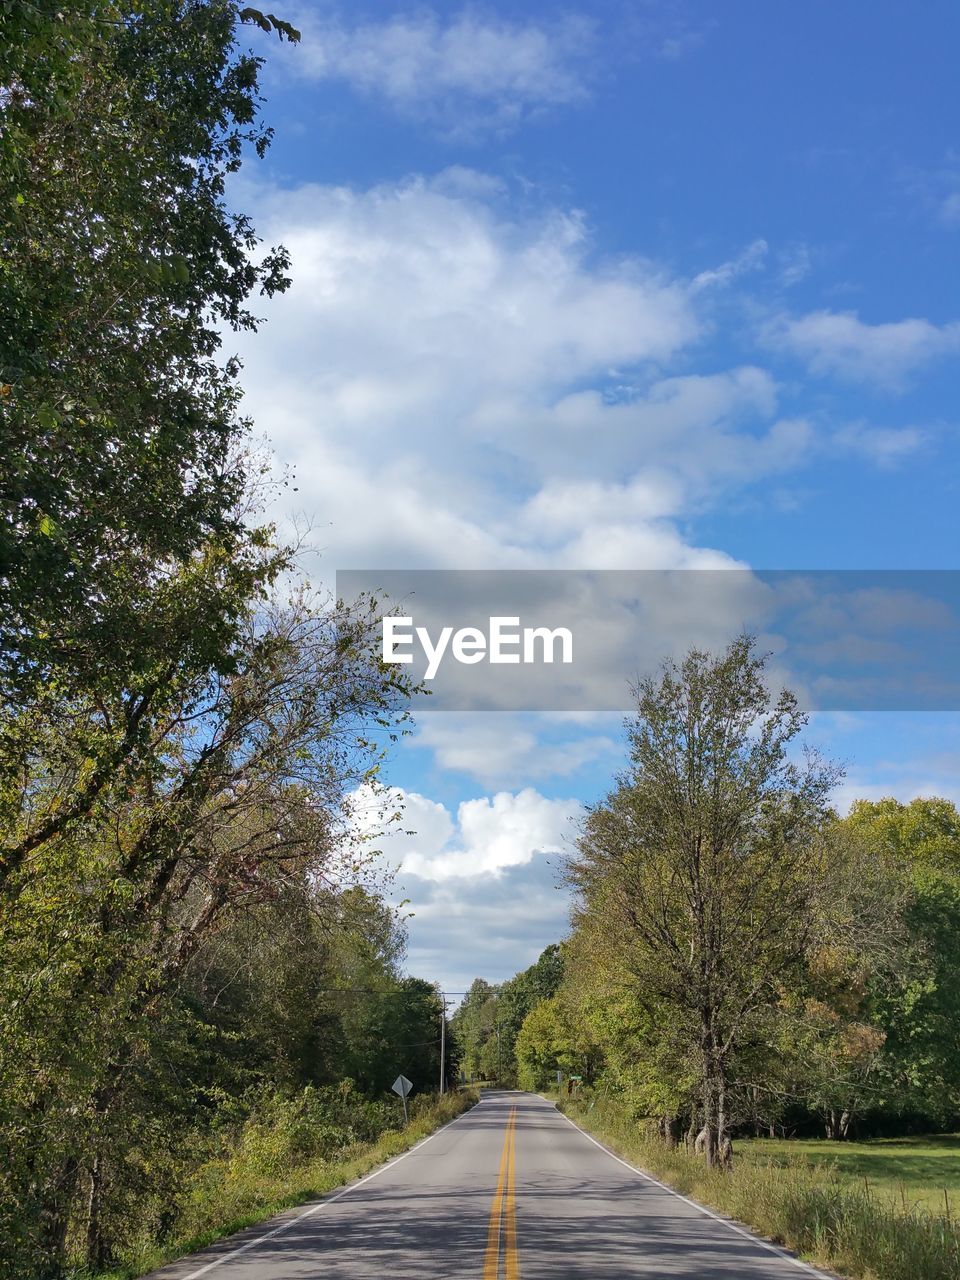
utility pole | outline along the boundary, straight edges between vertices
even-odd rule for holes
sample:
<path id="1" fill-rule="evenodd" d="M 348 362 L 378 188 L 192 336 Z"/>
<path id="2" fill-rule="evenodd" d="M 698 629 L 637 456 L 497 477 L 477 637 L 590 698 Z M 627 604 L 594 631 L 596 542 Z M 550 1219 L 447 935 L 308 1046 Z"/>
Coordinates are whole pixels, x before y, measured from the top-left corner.
<path id="1" fill-rule="evenodd" d="M 441 1012 L 440 1016 L 441 1026 L 440 1051 L 440 1074 L 439 1091 L 442 1096 L 445 1092 L 445 1012 L 446 998 L 443 992 L 440 992 L 441 1004 Z"/>

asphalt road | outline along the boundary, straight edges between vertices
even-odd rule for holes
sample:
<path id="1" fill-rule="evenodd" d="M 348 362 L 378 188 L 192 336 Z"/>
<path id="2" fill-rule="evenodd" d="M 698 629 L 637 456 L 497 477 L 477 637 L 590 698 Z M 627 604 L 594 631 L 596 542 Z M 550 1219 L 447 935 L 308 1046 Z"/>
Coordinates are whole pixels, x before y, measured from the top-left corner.
<path id="1" fill-rule="evenodd" d="M 151 1280 L 403 1280 L 595 1280 L 599 1278 L 682 1277 L 686 1280 L 790 1280 L 822 1274 L 679 1196 L 620 1161 L 570 1123 L 549 1104 L 532 1094 L 505 1091 L 488 1094 L 475 1108 L 372 1175 L 309 1206 L 303 1206 L 151 1274 Z"/>

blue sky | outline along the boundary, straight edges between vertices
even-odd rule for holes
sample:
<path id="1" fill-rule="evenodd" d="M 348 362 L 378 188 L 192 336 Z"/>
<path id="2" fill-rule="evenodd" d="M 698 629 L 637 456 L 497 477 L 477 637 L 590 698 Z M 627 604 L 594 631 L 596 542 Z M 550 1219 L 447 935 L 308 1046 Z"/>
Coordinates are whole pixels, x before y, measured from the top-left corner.
<path id="1" fill-rule="evenodd" d="M 283 240 L 293 252 L 294 289 L 263 309 L 268 324 L 243 349 L 248 408 L 282 462 L 295 466 L 299 491 L 276 514 L 311 524 L 319 580 L 342 568 L 620 568 L 749 567 L 951 568 L 956 565 L 960 204 L 956 53 L 960 16 L 955 3 L 633 3 L 473 6 L 301 4 L 288 14 L 305 33 L 297 49 L 265 42 L 267 114 L 278 135 L 266 162 L 246 172 L 234 195 L 269 241 Z M 507 977 L 563 931 L 566 905 L 553 869 L 580 806 L 601 796 L 622 758 L 617 719 L 426 715 L 386 777 L 404 795 L 412 836 L 395 836 L 388 847 L 412 906 L 409 968 L 458 990 L 473 976 Z M 818 716 L 809 737 L 850 765 L 839 804 L 857 795 L 956 794 L 960 739 L 957 716 Z"/>

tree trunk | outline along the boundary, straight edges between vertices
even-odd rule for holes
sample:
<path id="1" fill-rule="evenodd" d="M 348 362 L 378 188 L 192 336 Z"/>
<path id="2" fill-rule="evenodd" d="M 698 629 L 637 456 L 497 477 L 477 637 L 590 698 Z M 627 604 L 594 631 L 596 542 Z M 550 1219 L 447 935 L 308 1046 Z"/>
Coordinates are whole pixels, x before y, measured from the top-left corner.
<path id="1" fill-rule="evenodd" d="M 701 1047 L 703 1070 L 703 1106 L 704 1120 L 702 1132 L 703 1138 L 703 1153 L 708 1168 L 713 1168 L 716 1161 L 718 1138 L 718 1106 L 720 1090 L 719 1067 L 715 1047 L 711 1015 L 709 1009 L 702 1009 Z"/>
<path id="2" fill-rule="evenodd" d="M 104 1269 L 107 1261 L 105 1243 L 101 1228 L 102 1179 L 101 1158 L 99 1153 L 94 1156 L 89 1172 L 89 1192 L 87 1204 L 86 1243 L 86 1266 L 92 1273 Z"/>
<path id="3" fill-rule="evenodd" d="M 39 1280 L 61 1276 L 65 1262 L 66 1240 L 70 1217 L 70 1210 L 76 1190 L 79 1171 L 77 1159 L 69 1157 L 51 1183 L 44 1196 L 41 1210 L 40 1241 L 44 1259 L 43 1269 L 39 1274 Z"/>
<path id="4" fill-rule="evenodd" d="M 674 1114 L 665 1114 L 658 1118 L 657 1127 L 659 1137 L 670 1150 L 675 1149 L 678 1144 L 680 1129 L 679 1117 Z"/>
<path id="5" fill-rule="evenodd" d="M 728 1122 L 725 1073 L 723 1065 L 718 1064 L 717 1069 L 717 1159 L 721 1168 L 728 1169 L 732 1162 L 732 1145 L 728 1130 Z"/>
<path id="6" fill-rule="evenodd" d="M 690 1122 L 684 1140 L 687 1149 L 693 1151 L 698 1131 L 697 1125 L 698 1117 L 696 1109 L 694 1107 L 691 1111 Z"/>
<path id="7" fill-rule="evenodd" d="M 713 1167 L 716 1149 L 715 1088 L 715 1081 L 713 1075 L 712 1055 L 706 1050 L 704 1056 L 704 1073 L 702 1102 L 704 1120 L 701 1132 L 703 1152 L 708 1169 Z"/>

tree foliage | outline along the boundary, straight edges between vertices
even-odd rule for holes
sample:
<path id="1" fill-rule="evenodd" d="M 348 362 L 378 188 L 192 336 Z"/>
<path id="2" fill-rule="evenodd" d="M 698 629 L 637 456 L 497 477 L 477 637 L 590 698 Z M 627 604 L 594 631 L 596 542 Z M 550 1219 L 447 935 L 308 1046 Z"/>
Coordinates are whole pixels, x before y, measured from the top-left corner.
<path id="1" fill-rule="evenodd" d="M 263 155 L 272 133 L 260 118 L 260 54 L 247 49 L 247 37 L 298 39 L 284 18 L 225 0 L 148 0 L 140 5 L 12 0 L 0 9 L 0 639 L 0 1275 L 58 1277 L 82 1262 L 92 1271 L 119 1259 L 136 1232 L 167 1233 L 190 1170 L 211 1152 L 224 1126 L 252 1133 L 265 1115 L 279 1116 L 290 1133 L 343 1101 L 344 1132 L 353 1132 L 398 1069 L 426 1088 L 438 1077 L 439 999 L 430 985 L 402 975 L 403 927 L 385 903 L 373 848 L 352 835 L 350 791 L 373 785 L 385 749 L 403 728 L 408 687 L 378 656 L 376 602 L 346 611 L 290 586 L 295 557 L 261 521 L 263 469 L 250 449 L 229 333 L 256 327 L 256 298 L 287 287 L 287 253 L 261 245 L 249 218 L 229 207 L 226 184 L 248 155 Z M 383 995 L 355 1009 L 355 985 Z"/>
<path id="2" fill-rule="evenodd" d="M 654 1025 L 670 1025 L 681 1061 L 696 1064 L 708 1160 L 724 1145 L 730 1120 L 730 1078 L 736 1055 L 802 962 L 810 934 L 811 906 L 822 864 L 818 829 L 835 774 L 812 758 L 798 767 L 787 750 L 805 722 L 792 695 L 786 692 L 773 700 L 764 683 L 763 663 L 745 637 L 716 659 L 696 650 L 638 688 L 636 718 L 630 729 L 631 766 L 607 801 L 590 812 L 569 874 L 578 894 L 576 919 L 608 952 L 617 977 Z"/>
<path id="3" fill-rule="evenodd" d="M 0 415 L 5 444 L 0 497 L 0 623 L 5 694 L 22 696 L 53 676 L 68 690 L 100 684 L 108 664 L 116 684 L 143 679 L 167 655 L 169 626 L 177 627 L 178 590 L 161 590 L 197 557 L 219 556 L 220 571 L 237 589 L 209 592 L 206 609 L 179 628 L 200 662 L 216 656 L 231 637 L 239 605 L 263 571 L 261 548 L 244 523 L 243 497 L 249 477 L 242 447 L 235 360 L 219 358 L 223 328 L 253 328 L 250 296 L 286 288 L 287 253 L 261 251 L 250 219 L 227 209 L 224 185 L 248 147 L 262 154 L 272 134 L 258 119 L 260 57 L 241 50 L 236 40 L 237 7 L 228 0 L 153 0 L 134 9 L 114 4 L 6 6 L 0 129 L 5 153 L 0 175 Z"/>
<path id="4" fill-rule="evenodd" d="M 533 1005 L 515 1044 L 521 1083 L 541 1089 L 557 1070 L 575 1071 L 624 1097 L 638 1116 L 654 1118 L 665 1140 L 696 1142 L 709 1159 L 730 1159 L 729 1137 L 736 1132 L 818 1131 L 839 1140 L 860 1133 L 950 1125 L 960 1116 L 960 1017 L 957 939 L 960 935 L 960 819 L 952 803 L 938 799 L 861 801 L 841 820 L 826 802 L 837 773 L 795 741 L 805 722 L 789 692 L 775 698 L 765 689 L 763 663 L 746 637 L 715 658 L 695 651 L 638 690 L 638 715 L 630 724 L 630 764 L 607 799 L 589 813 L 568 873 L 576 894 L 572 935 L 562 944 L 563 980 L 552 999 Z"/>

